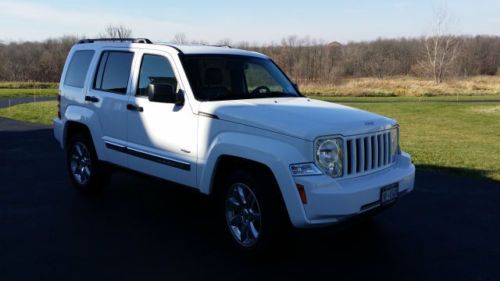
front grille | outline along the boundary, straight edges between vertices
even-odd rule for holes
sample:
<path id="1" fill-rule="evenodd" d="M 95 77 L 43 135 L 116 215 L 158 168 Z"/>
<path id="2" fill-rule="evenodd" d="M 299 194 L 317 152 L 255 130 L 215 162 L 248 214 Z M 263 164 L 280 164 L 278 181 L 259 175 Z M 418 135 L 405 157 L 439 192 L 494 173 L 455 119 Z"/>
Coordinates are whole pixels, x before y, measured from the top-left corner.
<path id="1" fill-rule="evenodd" d="M 384 168 L 392 164 L 394 160 L 391 154 L 392 149 L 391 144 L 391 131 L 384 131 L 378 133 L 361 136 L 349 137 L 345 139 L 344 175 L 349 176 L 360 175 Z"/>

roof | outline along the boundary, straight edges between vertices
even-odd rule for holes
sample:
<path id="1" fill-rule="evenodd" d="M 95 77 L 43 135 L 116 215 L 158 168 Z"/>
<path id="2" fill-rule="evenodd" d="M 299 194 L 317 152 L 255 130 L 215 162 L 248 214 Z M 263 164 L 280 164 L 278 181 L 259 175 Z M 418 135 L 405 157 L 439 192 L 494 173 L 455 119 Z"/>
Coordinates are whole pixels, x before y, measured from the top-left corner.
<path id="1" fill-rule="evenodd" d="M 129 47 L 135 45 L 139 45 L 153 50 L 156 46 L 169 47 L 174 49 L 181 53 L 190 55 L 201 54 L 239 55 L 244 56 L 249 56 L 263 58 L 269 58 L 266 56 L 256 52 L 239 49 L 235 49 L 228 46 L 200 45 L 180 45 L 164 43 L 153 43 L 149 40 L 144 38 L 126 38 L 124 39 L 103 38 L 99 39 L 85 39 L 78 42 L 77 46 L 84 46 L 87 48 L 91 46 L 98 47 L 96 46 L 123 47 Z"/>
<path id="2" fill-rule="evenodd" d="M 211 54 L 234 55 L 241 55 L 259 57 L 264 58 L 268 57 L 264 55 L 253 51 L 249 51 L 245 50 L 232 48 L 227 46 L 222 46 L 200 45 L 185 45 L 167 44 L 163 44 L 161 43 L 157 45 L 165 45 L 173 47 L 181 51 L 182 53 L 190 55 L 191 54 Z"/>

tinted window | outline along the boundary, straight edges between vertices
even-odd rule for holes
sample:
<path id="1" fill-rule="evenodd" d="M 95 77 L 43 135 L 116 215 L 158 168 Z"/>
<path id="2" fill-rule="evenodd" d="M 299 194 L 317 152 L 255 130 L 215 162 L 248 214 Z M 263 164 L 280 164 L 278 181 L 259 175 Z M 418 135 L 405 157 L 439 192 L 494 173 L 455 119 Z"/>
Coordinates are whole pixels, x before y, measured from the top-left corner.
<path id="1" fill-rule="evenodd" d="M 120 52 L 110 51 L 108 52 L 104 52 L 99 63 L 99 67 L 94 84 L 94 88 L 100 90 L 124 94 L 128 91 L 127 90 L 133 56 L 133 53 L 127 52 Z"/>
<path id="2" fill-rule="evenodd" d="M 174 90 L 177 88 L 177 81 L 174 73 L 170 63 L 165 57 L 154 55 L 144 55 L 142 61 L 140 70 L 138 87 L 137 94 L 143 96 L 147 95 L 147 88 L 150 83 L 160 83 L 167 84 L 171 85 Z"/>
<path id="3" fill-rule="evenodd" d="M 284 92 L 286 91 L 280 83 L 276 81 L 275 77 L 263 66 L 257 63 L 249 62 L 246 67 L 244 71 L 244 75 L 246 80 L 247 91 L 250 93 L 259 90 L 259 87 L 264 85 L 273 92 Z"/>
<path id="4" fill-rule="evenodd" d="M 284 74 L 271 60 L 259 58 L 242 56 L 220 55 L 185 55 L 182 60 L 185 69 L 190 83 L 196 98 L 203 101 L 244 99 L 259 98 L 296 97 L 300 96 L 293 85 Z"/>
<path id="5" fill-rule="evenodd" d="M 88 69 L 95 51 L 88 50 L 86 51 L 76 51 L 73 55 L 67 71 L 64 83 L 66 85 L 81 88 L 83 88 Z"/>

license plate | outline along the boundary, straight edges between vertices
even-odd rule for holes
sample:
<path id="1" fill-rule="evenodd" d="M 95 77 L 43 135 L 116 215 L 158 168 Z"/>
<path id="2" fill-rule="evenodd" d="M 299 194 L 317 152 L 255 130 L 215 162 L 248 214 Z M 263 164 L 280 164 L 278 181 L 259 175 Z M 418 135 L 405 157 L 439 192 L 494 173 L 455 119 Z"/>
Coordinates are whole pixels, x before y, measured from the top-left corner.
<path id="1" fill-rule="evenodd" d="M 382 188 L 381 191 L 380 200 L 382 205 L 388 204 L 393 202 L 397 200 L 398 198 L 399 193 L 399 189 L 397 184 L 392 184 L 394 185 L 387 186 Z"/>

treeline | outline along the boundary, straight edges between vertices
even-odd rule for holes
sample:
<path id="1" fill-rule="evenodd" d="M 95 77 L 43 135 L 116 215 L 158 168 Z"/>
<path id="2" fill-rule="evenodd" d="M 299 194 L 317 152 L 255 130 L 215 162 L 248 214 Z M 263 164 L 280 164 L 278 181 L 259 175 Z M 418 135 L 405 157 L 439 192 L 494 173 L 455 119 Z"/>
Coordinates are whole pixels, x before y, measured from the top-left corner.
<path id="1" fill-rule="evenodd" d="M 330 43 L 321 42 L 313 39 L 290 36 L 283 40 L 278 44 L 270 44 L 256 47 L 246 43 L 235 44 L 236 47 L 253 50 L 267 54 L 276 62 L 296 81 L 302 83 L 333 83 L 344 77 L 382 77 L 404 75 L 410 75 L 422 77 L 433 77 L 425 65 L 429 63 L 429 51 L 424 38 L 403 39 L 380 39 L 375 41 L 350 43 L 344 45 L 336 42 Z M 0 44 L 0 81 L 27 81 L 58 82 L 69 49 L 78 39 L 74 37 L 64 37 L 57 39 L 51 39 L 41 42 L 16 42 L 5 44 Z M 500 67 L 500 36 L 455 36 L 449 40 L 453 45 L 453 50 L 448 50 L 448 43 L 444 44 L 440 49 L 436 49 L 435 56 L 441 56 L 442 53 L 453 51 L 452 55 L 442 56 L 449 60 L 442 69 L 444 77 L 464 77 L 478 75 L 496 75 Z M 439 57 L 434 60 L 439 61 Z"/>
<path id="2" fill-rule="evenodd" d="M 75 37 L 63 37 L 56 39 L 49 39 L 42 42 L 14 42 L 7 44 L 0 44 L 0 81 L 21 81 L 58 82 L 68 53 L 70 49 L 77 40 Z"/>
<path id="3" fill-rule="evenodd" d="M 381 77 L 406 75 L 433 78 L 432 67 L 426 67 L 441 58 L 448 61 L 442 67 L 443 75 L 447 77 L 466 77 L 478 75 L 496 75 L 500 67 L 500 36 L 455 36 L 451 38 L 447 38 L 453 45 L 440 42 L 441 46 L 432 45 L 435 50 L 428 51 L 425 44 L 433 41 L 425 38 L 401 39 L 381 39 L 369 42 L 357 42 L 344 45 L 338 43 L 320 44 L 316 41 L 307 38 L 302 39 L 292 36 L 284 40 L 279 44 L 253 48 L 244 44 L 243 46 L 269 55 L 276 62 L 294 79 L 300 82 L 333 83 L 344 77 Z"/>

